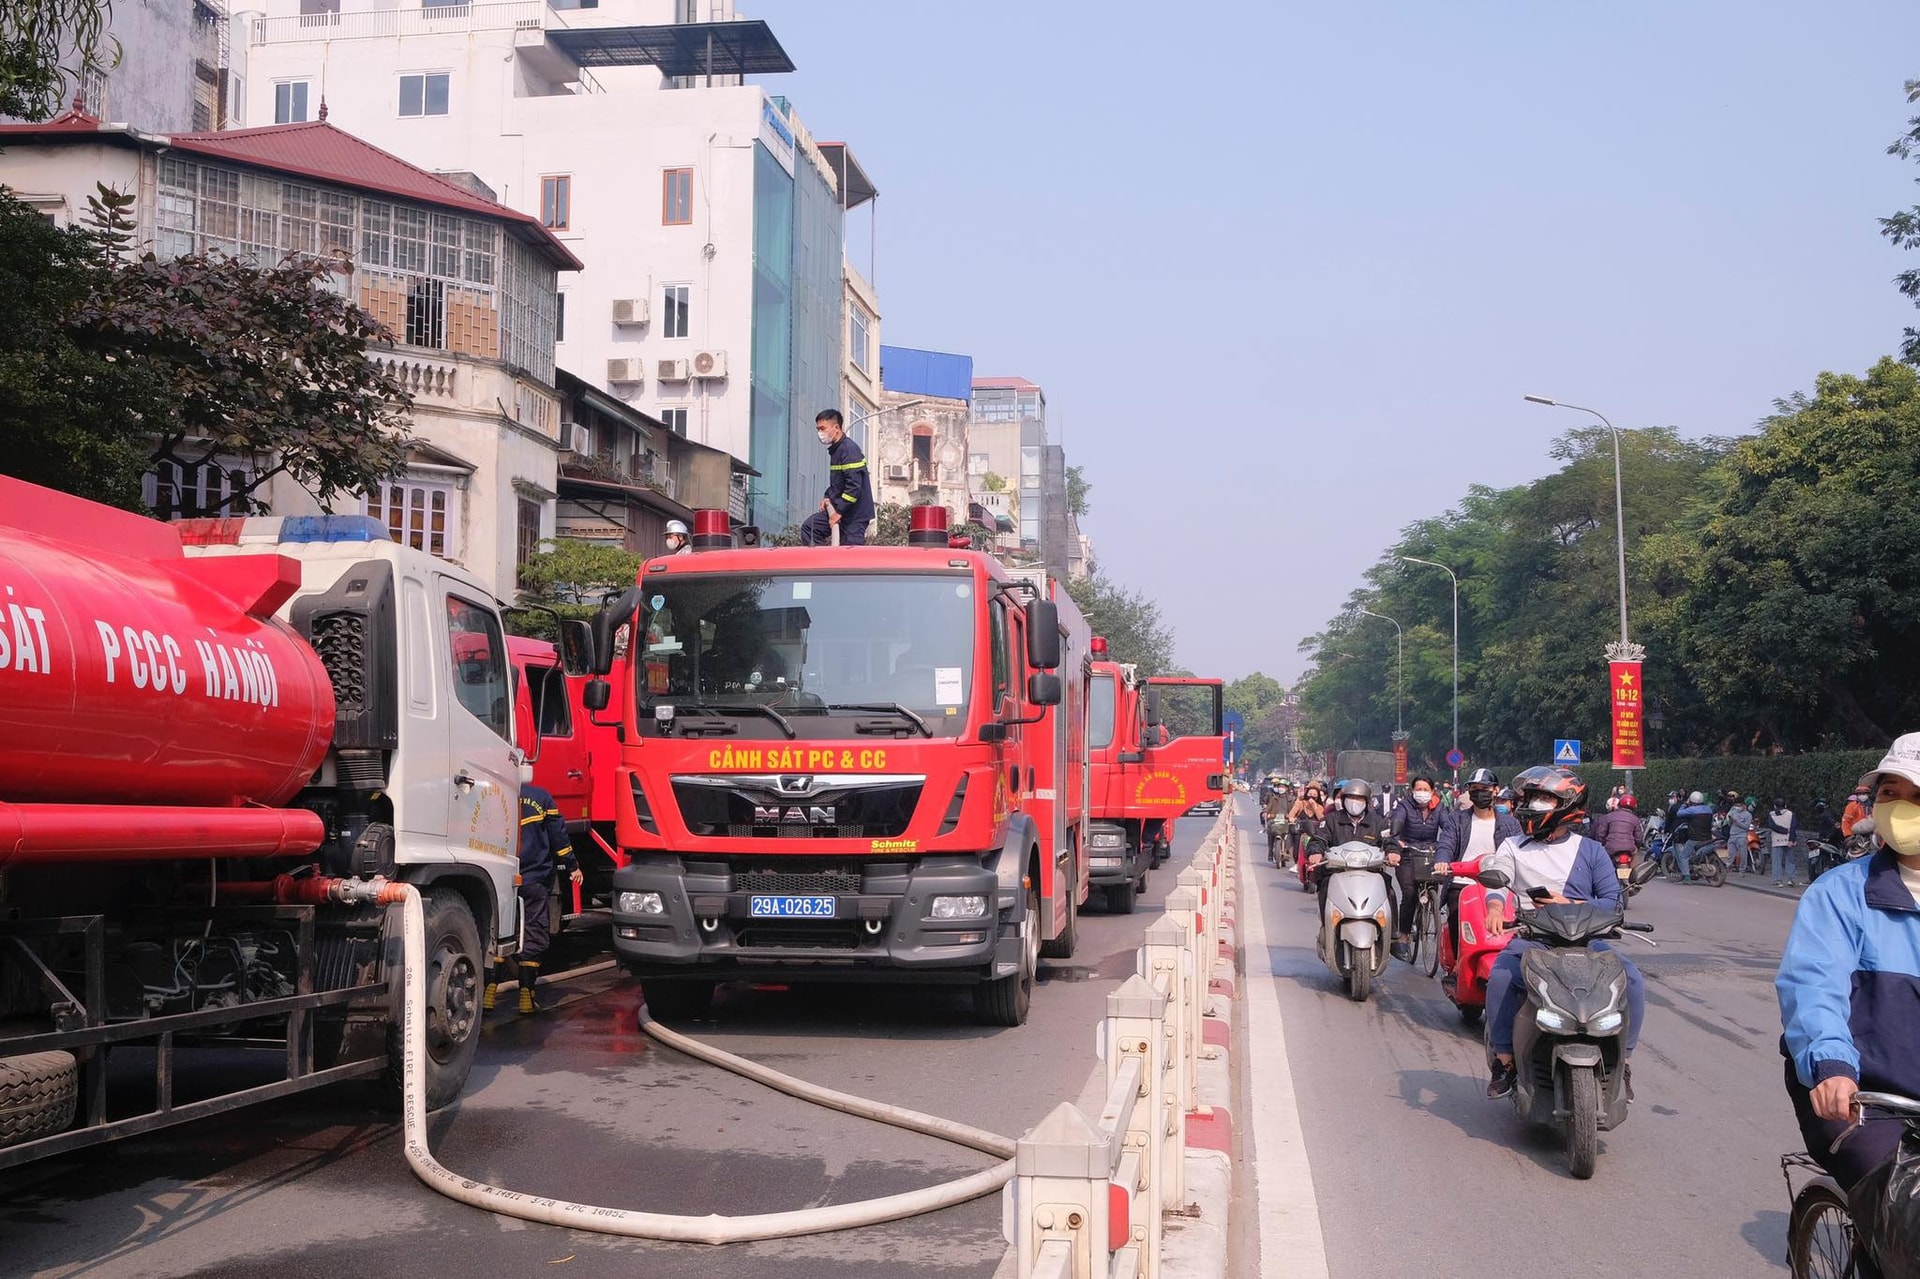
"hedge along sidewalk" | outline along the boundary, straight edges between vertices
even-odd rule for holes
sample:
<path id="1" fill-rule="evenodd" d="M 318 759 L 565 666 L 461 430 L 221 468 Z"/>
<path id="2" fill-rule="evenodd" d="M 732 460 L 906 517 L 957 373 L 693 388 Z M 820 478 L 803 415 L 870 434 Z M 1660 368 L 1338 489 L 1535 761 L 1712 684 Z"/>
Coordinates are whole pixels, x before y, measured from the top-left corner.
<path id="1" fill-rule="evenodd" d="M 1777 795 L 1804 821 L 1806 807 L 1814 797 L 1823 797 L 1838 808 L 1861 776 L 1876 767 L 1885 754 L 1884 750 L 1858 750 L 1766 756 L 1716 756 L 1651 759 L 1645 768 L 1635 770 L 1633 787 L 1642 817 L 1655 812 L 1656 801 L 1675 789 L 1685 794 L 1698 790 L 1713 798 L 1731 789 L 1764 803 Z M 1587 783 L 1597 805 L 1623 776 L 1606 761 L 1596 761 L 1570 767 Z M 1549 763 L 1551 751 L 1545 751 L 1537 763 L 1493 768 L 1503 782 L 1527 768 Z"/>

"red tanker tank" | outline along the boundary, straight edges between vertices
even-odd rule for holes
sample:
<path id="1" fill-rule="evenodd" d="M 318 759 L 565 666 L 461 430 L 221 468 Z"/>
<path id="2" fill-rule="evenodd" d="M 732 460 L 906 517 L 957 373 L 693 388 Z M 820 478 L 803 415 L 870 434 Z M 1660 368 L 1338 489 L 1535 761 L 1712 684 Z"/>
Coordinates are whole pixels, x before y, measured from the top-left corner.
<path id="1" fill-rule="evenodd" d="M 46 805 L 274 807 L 293 797 L 318 767 L 332 738 L 335 704 L 324 665 L 289 626 L 271 614 L 299 588 L 299 563 L 278 555 L 188 559 L 174 527 L 0 476 L 0 807 Z M 310 814 L 300 814 L 302 836 L 318 832 Z"/>

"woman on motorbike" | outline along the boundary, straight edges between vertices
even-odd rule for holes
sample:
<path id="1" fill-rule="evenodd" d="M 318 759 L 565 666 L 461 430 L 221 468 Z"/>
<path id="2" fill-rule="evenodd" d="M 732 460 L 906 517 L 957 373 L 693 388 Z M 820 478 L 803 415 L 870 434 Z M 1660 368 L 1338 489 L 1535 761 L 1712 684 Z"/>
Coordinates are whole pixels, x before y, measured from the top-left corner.
<path id="1" fill-rule="evenodd" d="M 1395 958 L 1412 963 L 1412 933 L 1419 886 L 1415 878 L 1415 859 L 1404 854 L 1415 850 L 1432 855 L 1447 816 L 1432 777 L 1415 776 L 1408 792 L 1393 809 L 1390 826 L 1390 836 L 1404 846 L 1395 872 L 1399 891 L 1396 935 L 1391 951 Z"/>
<path id="2" fill-rule="evenodd" d="M 1324 788 L 1319 781 L 1309 781 L 1286 814 L 1295 861 L 1302 867 L 1304 880 L 1305 847 L 1310 834 L 1319 827 L 1324 818 L 1326 809 Z"/>
<path id="3" fill-rule="evenodd" d="M 1834 1151 L 1833 1146 L 1849 1122 L 1853 1096 L 1862 1089 L 1920 1097 L 1920 910 L 1920 732 L 1898 737 L 1875 771 L 1861 778 L 1861 788 L 1874 795 L 1874 833 L 1882 848 L 1826 872 L 1806 890 L 1797 908 L 1776 981 L 1784 1029 L 1785 1083 L 1810 1154 L 1846 1189 L 1891 1155 L 1903 1136 L 1904 1124 L 1865 1124 Z"/>

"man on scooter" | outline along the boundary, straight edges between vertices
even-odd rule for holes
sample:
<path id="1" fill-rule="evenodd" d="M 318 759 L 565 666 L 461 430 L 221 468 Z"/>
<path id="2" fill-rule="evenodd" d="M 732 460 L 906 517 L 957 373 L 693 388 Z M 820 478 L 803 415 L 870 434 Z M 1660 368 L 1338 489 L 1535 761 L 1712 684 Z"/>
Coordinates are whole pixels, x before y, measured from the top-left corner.
<path id="1" fill-rule="evenodd" d="M 1322 872 L 1325 851 L 1348 842 L 1360 842 L 1378 847 L 1382 845 L 1387 821 L 1371 804 L 1373 794 L 1371 785 L 1363 779 L 1352 779 L 1340 783 L 1333 802 L 1327 805 L 1321 825 L 1309 834 L 1307 844 L 1307 872 L 1315 877 L 1322 916 L 1325 910 L 1327 879 Z M 1389 867 L 1397 867 L 1400 859 L 1397 852 L 1389 852 L 1386 859 Z M 1383 872 L 1393 886 L 1393 874 Z"/>
<path id="2" fill-rule="evenodd" d="M 1488 869 L 1504 871 L 1517 898 L 1530 898 L 1535 904 L 1592 901 L 1620 908 L 1624 891 L 1602 844 L 1576 833 L 1575 826 L 1584 818 L 1588 790 L 1583 780 L 1566 768 L 1542 766 L 1526 770 L 1514 779 L 1520 836 L 1506 840 L 1491 857 L 1454 863 L 1447 869 L 1469 877 Z M 1522 937 L 1513 939 L 1495 963 L 1487 986 L 1487 1037 L 1494 1056 L 1487 1096 L 1501 1099 L 1514 1088 L 1513 1027 L 1524 998 L 1521 976 L 1522 953 L 1539 945 Z M 1628 984 L 1629 1022 L 1624 1048 L 1629 1058 L 1637 1045 L 1645 1010 L 1644 980 L 1636 966 L 1622 957 Z M 1632 1097 L 1630 1064 L 1626 1076 L 1628 1099 Z M 1594 948 L 1607 948 L 1605 942 L 1593 942 Z"/>
<path id="3" fill-rule="evenodd" d="M 1519 823 L 1508 813 L 1496 809 L 1495 802 L 1500 780 L 1490 769 L 1479 768 L 1468 777 L 1466 787 L 1471 808 L 1450 813 L 1437 838 L 1434 871 L 1445 874 L 1448 862 L 1489 857 L 1507 840 L 1521 833 Z M 1449 932 L 1454 950 L 1459 948 L 1458 914 L 1459 884 L 1449 884 L 1445 901 Z"/>

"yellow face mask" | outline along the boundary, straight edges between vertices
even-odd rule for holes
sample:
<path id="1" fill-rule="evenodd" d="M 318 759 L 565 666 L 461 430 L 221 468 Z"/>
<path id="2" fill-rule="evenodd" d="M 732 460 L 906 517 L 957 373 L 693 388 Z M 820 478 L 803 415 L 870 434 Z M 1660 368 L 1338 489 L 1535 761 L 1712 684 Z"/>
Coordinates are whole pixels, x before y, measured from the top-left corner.
<path id="1" fill-rule="evenodd" d="M 1920 855 L 1920 804 L 1910 800 L 1890 800 L 1876 804 L 1873 814 L 1874 827 L 1886 844 L 1893 848 L 1896 853 L 1907 856 Z"/>

